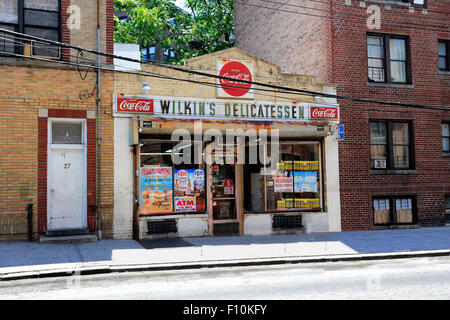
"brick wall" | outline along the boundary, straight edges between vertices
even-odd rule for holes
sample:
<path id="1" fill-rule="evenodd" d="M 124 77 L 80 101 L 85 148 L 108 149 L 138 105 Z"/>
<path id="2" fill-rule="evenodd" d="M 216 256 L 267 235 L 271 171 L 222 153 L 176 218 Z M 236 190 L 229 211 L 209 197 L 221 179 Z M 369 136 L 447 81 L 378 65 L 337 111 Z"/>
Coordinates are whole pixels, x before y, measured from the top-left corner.
<path id="1" fill-rule="evenodd" d="M 288 72 L 304 71 L 321 79 L 337 85 L 337 94 L 379 100 L 432 105 L 450 105 L 450 73 L 443 73 L 438 71 L 438 39 L 450 39 L 448 20 L 450 13 L 450 2 L 445 0 L 428 1 L 428 11 L 400 4 L 365 1 L 332 0 L 319 2 L 331 5 L 331 11 L 308 10 L 286 5 L 277 5 L 277 12 L 236 3 L 236 43 L 241 48 L 282 66 Z M 417 195 L 418 218 L 421 225 L 442 225 L 444 221 L 445 194 L 450 194 L 450 157 L 442 156 L 441 121 L 450 119 L 450 112 L 408 108 L 402 108 L 376 104 L 350 102 L 346 100 L 337 100 L 341 107 L 341 118 L 345 128 L 345 140 L 339 145 L 342 230 L 373 229 L 372 195 Z M 408 119 L 412 121 L 413 127 L 415 165 L 417 173 L 408 175 L 392 174 L 370 174 L 369 119 Z M 408 36 L 410 43 L 412 86 L 400 86 L 368 84 L 367 77 L 366 35 L 368 31 Z M 367 6 L 377 4 L 381 10 L 381 30 L 369 30 L 366 23 Z M 317 32 L 316 27 L 331 22 L 330 42 L 326 32 Z M 281 11 L 286 10 L 321 15 L 317 17 Z M 302 30 L 294 23 L 295 19 L 301 20 Z M 267 6 L 266 1 L 252 0 L 260 5 Z M 285 49 L 292 57 L 287 58 L 281 54 Z M 316 45 L 326 52 L 317 54 Z M 314 7 L 309 0 L 307 5 L 300 1 L 303 6 Z M 323 67 L 331 62 L 331 68 Z M 296 35 L 301 38 L 294 42 Z M 267 26 L 262 21 L 270 21 Z"/>
<path id="2" fill-rule="evenodd" d="M 29 203 L 33 204 L 34 218 L 34 235 L 45 232 L 46 227 L 47 167 L 47 117 L 39 116 L 39 109 L 47 109 L 48 117 L 86 118 L 88 110 L 95 116 L 97 108 L 95 98 L 80 99 L 79 95 L 82 90 L 94 90 L 96 79 L 96 72 L 89 72 L 86 80 L 82 81 L 76 70 L 0 65 L 0 124 L 0 134 L 3 138 L 0 155 L 0 239 L 26 239 L 28 227 L 26 207 Z M 111 114 L 112 106 L 112 74 L 103 73 L 101 133 L 102 139 L 102 218 L 105 237 L 112 237 L 112 204 L 113 176 L 112 172 L 113 154 L 113 127 Z M 96 198 L 96 143 L 95 139 L 96 119 L 87 118 L 88 195 L 88 225 L 91 231 L 95 230 Z"/>
<path id="3" fill-rule="evenodd" d="M 316 15 L 331 16 L 330 12 L 331 4 L 324 1 L 313 2 L 309 0 L 289 0 L 273 1 L 247 0 L 235 2 L 235 40 L 236 46 L 260 58 L 280 66 L 282 72 L 309 75 L 315 75 L 318 82 L 324 82 L 329 83 L 331 79 L 331 19 L 319 19 Z M 311 15 L 299 15 L 294 12 L 303 12 Z"/>
<path id="4" fill-rule="evenodd" d="M 81 79 L 77 70 L 56 64 L 9 58 L 0 58 L 0 133 L 3 138 L 0 148 L 0 239 L 27 239 L 28 226 L 26 208 L 28 204 L 33 204 L 33 227 L 34 237 L 46 231 L 47 177 L 47 118 L 41 110 L 47 110 L 47 117 L 87 117 L 87 141 L 88 177 L 87 186 L 88 226 L 91 231 L 95 230 L 97 203 L 96 141 L 97 119 L 91 117 L 96 116 L 97 106 L 95 98 L 96 92 L 96 71 L 89 71 L 85 80 Z M 113 124 L 111 115 L 112 107 L 113 75 L 102 71 L 101 136 L 101 203 L 103 236 L 107 238 L 112 236 L 113 212 Z M 97 14 L 96 1 L 61 0 L 62 42 L 91 49 L 97 49 Z M 101 0 L 102 18 L 102 50 L 113 54 L 113 0 Z M 69 5 L 78 5 L 81 9 L 81 28 L 69 30 L 66 23 L 69 16 L 67 9 Z M 73 50 L 63 49 L 63 53 L 77 54 Z M 103 63 L 110 63 L 113 59 L 102 59 Z M 86 93 L 93 93 L 92 97 L 87 97 Z M 67 55 L 63 56 L 63 60 L 69 60 Z M 96 56 L 85 57 L 96 60 Z M 91 118 L 87 116 L 89 110 Z"/>

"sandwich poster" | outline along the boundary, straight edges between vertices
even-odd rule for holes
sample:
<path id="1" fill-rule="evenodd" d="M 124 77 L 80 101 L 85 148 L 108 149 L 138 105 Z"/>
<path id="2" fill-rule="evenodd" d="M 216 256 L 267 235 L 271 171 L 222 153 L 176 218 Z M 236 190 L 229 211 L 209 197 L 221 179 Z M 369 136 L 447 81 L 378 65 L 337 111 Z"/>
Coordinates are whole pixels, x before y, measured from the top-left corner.
<path id="1" fill-rule="evenodd" d="M 173 212 L 172 195 L 172 189 L 173 185 L 172 180 L 172 167 L 142 167 L 140 171 L 140 214 L 167 213 Z"/>

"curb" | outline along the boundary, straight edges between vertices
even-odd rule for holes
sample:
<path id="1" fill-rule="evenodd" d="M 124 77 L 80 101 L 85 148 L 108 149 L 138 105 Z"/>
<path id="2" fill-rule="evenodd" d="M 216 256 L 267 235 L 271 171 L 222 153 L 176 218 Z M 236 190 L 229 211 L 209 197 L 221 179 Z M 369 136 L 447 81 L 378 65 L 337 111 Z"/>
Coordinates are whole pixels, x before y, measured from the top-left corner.
<path id="1" fill-rule="evenodd" d="M 119 264 L 109 263 L 92 265 L 92 263 L 75 263 L 61 267 L 51 268 L 43 266 L 32 266 L 27 270 L 2 273 L 0 268 L 0 281 L 8 281 L 35 278 L 58 277 L 62 276 L 85 275 L 128 272 L 151 271 L 159 271 L 226 267 L 290 264 L 332 262 L 359 261 L 381 260 L 446 256 L 450 256 L 450 250 L 431 250 L 427 251 L 411 251 L 369 254 L 354 254 L 300 257 L 263 258 L 218 260 L 169 263 L 135 264 Z"/>

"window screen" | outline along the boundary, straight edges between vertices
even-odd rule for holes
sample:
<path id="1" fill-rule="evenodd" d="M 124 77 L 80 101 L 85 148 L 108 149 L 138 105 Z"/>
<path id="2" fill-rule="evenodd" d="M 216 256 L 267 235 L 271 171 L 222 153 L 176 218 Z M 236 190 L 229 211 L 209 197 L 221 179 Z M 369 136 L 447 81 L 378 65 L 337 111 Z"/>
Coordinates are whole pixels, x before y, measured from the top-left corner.
<path id="1" fill-rule="evenodd" d="M 18 21 L 18 1 L 16 0 L 4 0 L 0 1 L 0 22 L 11 23 L 17 23 Z"/>
<path id="2" fill-rule="evenodd" d="M 58 0 L 25 0 L 24 3 L 24 7 L 30 9 L 46 10 L 51 11 L 58 11 L 59 7 Z"/>
<path id="3" fill-rule="evenodd" d="M 52 122 L 52 144 L 82 144 L 82 123 L 57 122 Z"/>

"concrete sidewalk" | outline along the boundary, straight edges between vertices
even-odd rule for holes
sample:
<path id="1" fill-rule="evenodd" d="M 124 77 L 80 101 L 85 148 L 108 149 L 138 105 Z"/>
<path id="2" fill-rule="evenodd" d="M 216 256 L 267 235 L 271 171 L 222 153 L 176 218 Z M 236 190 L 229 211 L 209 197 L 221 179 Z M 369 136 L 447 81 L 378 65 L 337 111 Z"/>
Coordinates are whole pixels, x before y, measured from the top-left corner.
<path id="1" fill-rule="evenodd" d="M 40 244 L 36 242 L 0 242 L 0 280 L 7 280 L 32 277 L 67 275 L 77 272 L 81 274 L 140 270 L 153 270 L 223 266 L 308 262 L 399 258 L 422 256 L 450 255 L 450 228 L 424 228 L 420 229 L 346 232 L 336 233 L 230 237 L 205 237 L 159 240 L 147 240 L 140 243 L 132 240 L 104 240 L 97 242 L 53 244 Z"/>

